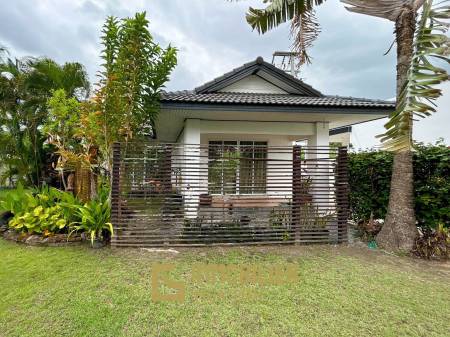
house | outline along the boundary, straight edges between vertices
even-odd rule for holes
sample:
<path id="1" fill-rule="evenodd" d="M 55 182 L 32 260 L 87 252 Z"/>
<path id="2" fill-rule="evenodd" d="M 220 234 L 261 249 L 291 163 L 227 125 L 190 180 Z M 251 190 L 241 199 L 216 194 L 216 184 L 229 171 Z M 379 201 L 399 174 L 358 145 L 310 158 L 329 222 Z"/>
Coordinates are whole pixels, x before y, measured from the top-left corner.
<path id="1" fill-rule="evenodd" d="M 331 137 L 348 133 L 351 125 L 386 117 L 394 108 L 394 103 L 386 101 L 325 95 L 316 89 L 258 57 L 255 61 L 247 63 L 191 91 L 165 92 L 161 98 L 161 111 L 155 124 L 156 142 L 145 149 L 128 149 L 127 156 L 129 179 L 116 184 L 132 194 L 144 196 L 148 208 L 159 209 L 151 214 L 145 213 L 143 207 L 132 210 L 136 200 L 127 200 L 127 208 L 134 218 L 123 222 L 124 235 L 117 235 L 116 244 L 125 244 L 133 231 L 142 233 L 142 242 L 151 245 L 172 242 L 227 242 L 320 241 L 343 241 L 346 227 L 346 194 L 345 149 L 337 151 L 329 146 Z"/>
<path id="2" fill-rule="evenodd" d="M 339 127 L 331 129 L 330 129 L 329 133 L 330 139 L 329 137 L 330 144 L 338 144 L 336 145 L 350 147 L 352 146 L 351 139 L 352 130 L 352 126 L 341 126 L 343 127 Z"/>

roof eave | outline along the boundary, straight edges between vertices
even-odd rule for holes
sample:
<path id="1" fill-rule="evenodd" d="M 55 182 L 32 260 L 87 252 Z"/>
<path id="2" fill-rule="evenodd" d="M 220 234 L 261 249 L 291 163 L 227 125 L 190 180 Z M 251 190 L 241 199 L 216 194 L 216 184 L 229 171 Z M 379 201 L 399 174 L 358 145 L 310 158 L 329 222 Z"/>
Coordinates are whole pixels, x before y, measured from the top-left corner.
<path id="1" fill-rule="evenodd" d="M 321 113 L 356 114 L 372 114 L 377 115 L 384 114 L 387 116 L 396 109 L 392 107 L 384 107 L 346 106 L 326 105 L 322 106 L 310 105 L 299 106 L 287 105 L 259 104 L 210 103 L 186 102 L 179 102 L 161 101 L 161 110 L 187 110 L 232 111 L 256 111 L 260 112 L 264 111 L 279 112 L 306 113 Z"/>

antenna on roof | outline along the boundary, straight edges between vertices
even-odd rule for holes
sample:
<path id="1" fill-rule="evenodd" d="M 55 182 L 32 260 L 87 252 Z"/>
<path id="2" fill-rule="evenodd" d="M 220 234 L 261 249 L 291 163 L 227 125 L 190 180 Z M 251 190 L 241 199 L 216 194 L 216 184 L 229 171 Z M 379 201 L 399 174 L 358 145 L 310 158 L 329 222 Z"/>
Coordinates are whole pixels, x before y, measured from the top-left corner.
<path id="1" fill-rule="evenodd" d="M 295 67 L 295 60 L 298 56 L 298 53 L 294 52 L 276 51 L 273 53 L 272 64 L 277 67 L 281 69 L 286 72 L 290 73 L 292 76 L 297 77 L 300 71 Z"/>

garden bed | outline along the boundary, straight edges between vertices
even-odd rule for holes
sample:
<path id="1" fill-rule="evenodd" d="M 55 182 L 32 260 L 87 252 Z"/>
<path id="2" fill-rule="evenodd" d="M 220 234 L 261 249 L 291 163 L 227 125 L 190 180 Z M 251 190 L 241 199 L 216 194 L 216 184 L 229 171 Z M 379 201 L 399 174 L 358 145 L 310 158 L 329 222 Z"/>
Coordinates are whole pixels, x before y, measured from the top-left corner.
<path id="1" fill-rule="evenodd" d="M 48 236 L 39 235 L 33 234 L 22 233 L 9 229 L 2 233 L 3 238 L 6 240 L 23 243 L 32 246 L 67 246 L 81 243 L 84 241 L 86 241 L 84 235 L 80 234 L 73 234 L 69 236 L 68 234 L 56 234 Z"/>

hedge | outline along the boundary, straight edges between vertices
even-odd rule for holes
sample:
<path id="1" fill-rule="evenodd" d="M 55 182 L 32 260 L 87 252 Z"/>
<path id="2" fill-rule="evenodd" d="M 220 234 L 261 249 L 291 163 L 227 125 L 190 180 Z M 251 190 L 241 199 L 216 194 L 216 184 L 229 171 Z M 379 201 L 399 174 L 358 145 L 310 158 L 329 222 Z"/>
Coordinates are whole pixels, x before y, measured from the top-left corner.
<path id="1" fill-rule="evenodd" d="M 450 227 L 450 148 L 440 143 L 434 145 L 418 144 L 413 158 L 414 172 L 415 206 L 416 218 L 420 227 L 436 228 L 440 222 L 446 227 Z M 393 157 L 391 153 L 383 151 L 368 151 L 350 154 L 349 176 L 350 186 L 350 206 L 353 220 L 359 222 L 369 220 L 372 211 L 375 219 L 384 219 L 387 211 Z"/>

